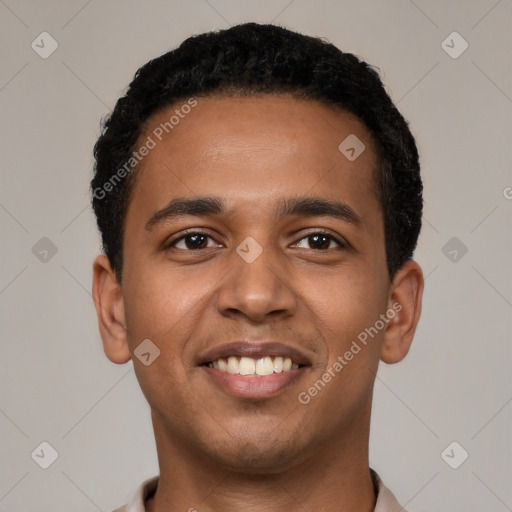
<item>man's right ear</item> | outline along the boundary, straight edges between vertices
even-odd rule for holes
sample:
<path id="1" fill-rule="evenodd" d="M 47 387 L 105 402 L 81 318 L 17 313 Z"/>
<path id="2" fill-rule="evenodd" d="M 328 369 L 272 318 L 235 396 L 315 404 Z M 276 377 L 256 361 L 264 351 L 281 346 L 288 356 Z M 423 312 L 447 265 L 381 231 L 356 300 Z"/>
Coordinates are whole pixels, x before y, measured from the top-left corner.
<path id="1" fill-rule="evenodd" d="M 126 332 L 126 327 L 124 305 L 120 284 L 119 283 L 108 258 L 105 254 L 98 255 L 93 264 L 93 280 L 92 293 L 98 319 L 100 334 L 103 342 L 104 352 L 111 361 L 118 364 L 122 364 L 128 362 L 131 358 Z"/>

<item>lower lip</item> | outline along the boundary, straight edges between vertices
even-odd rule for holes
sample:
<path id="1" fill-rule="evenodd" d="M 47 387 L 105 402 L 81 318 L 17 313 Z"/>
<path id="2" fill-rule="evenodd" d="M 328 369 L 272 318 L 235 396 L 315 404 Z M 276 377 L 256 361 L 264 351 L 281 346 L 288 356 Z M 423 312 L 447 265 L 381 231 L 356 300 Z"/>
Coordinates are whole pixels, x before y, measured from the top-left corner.
<path id="1" fill-rule="evenodd" d="M 301 367 L 297 369 L 279 373 L 274 373 L 267 376 L 244 376 L 237 374 L 231 374 L 227 372 L 222 372 L 216 369 L 206 366 L 200 367 L 205 370 L 210 378 L 226 392 L 236 397 L 248 399 L 258 399 L 269 398 L 277 395 L 285 389 L 295 383 L 303 374 L 307 367 Z"/>

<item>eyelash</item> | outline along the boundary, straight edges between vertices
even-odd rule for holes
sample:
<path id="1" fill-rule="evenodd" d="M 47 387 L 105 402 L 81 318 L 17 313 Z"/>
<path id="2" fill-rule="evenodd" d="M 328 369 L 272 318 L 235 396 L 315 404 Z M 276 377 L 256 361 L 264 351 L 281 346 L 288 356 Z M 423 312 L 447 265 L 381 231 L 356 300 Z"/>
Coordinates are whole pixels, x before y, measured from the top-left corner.
<path id="1" fill-rule="evenodd" d="M 329 232 L 321 229 L 318 229 L 307 234 L 300 239 L 295 244 L 314 235 L 322 235 L 335 242 L 340 246 L 336 248 L 326 249 L 310 249 L 318 252 L 325 252 L 340 249 L 346 249 L 349 247 L 347 242 L 346 242 Z M 179 251 L 192 252 L 197 252 L 203 249 L 177 249 L 172 246 L 190 236 L 197 235 L 204 235 L 214 240 L 214 238 L 209 234 L 200 230 L 194 229 L 186 232 L 179 237 L 171 240 L 165 244 L 164 249 L 174 249 Z"/>

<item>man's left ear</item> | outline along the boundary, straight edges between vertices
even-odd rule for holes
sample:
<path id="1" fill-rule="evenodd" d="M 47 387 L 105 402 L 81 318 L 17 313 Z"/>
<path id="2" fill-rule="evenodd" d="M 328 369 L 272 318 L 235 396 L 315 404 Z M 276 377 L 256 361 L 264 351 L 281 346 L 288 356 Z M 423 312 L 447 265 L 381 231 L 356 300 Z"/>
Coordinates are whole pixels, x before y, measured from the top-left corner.
<path id="1" fill-rule="evenodd" d="M 424 280 L 421 268 L 415 261 L 409 260 L 396 272 L 391 284 L 387 315 L 390 320 L 387 326 L 381 353 L 381 360 L 386 363 L 392 364 L 400 361 L 408 354 L 421 313 Z M 396 314 L 390 318 L 392 310 Z"/>

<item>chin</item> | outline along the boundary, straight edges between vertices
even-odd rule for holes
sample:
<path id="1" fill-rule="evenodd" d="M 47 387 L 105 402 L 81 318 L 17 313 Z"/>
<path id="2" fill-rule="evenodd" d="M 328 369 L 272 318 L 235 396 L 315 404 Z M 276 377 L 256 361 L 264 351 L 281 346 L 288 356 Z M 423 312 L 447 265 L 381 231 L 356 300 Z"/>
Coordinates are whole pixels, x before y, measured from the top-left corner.
<path id="1" fill-rule="evenodd" d="M 281 472 L 297 463 L 299 459 L 303 458 L 306 447 L 301 445 L 298 439 L 283 438 L 283 432 L 277 429 L 272 433 L 264 433 L 260 435 L 244 435 L 240 433 L 232 437 L 228 437 L 213 443 L 209 440 L 204 440 L 204 449 L 215 464 L 223 466 L 228 470 L 239 473 L 268 475 Z"/>

